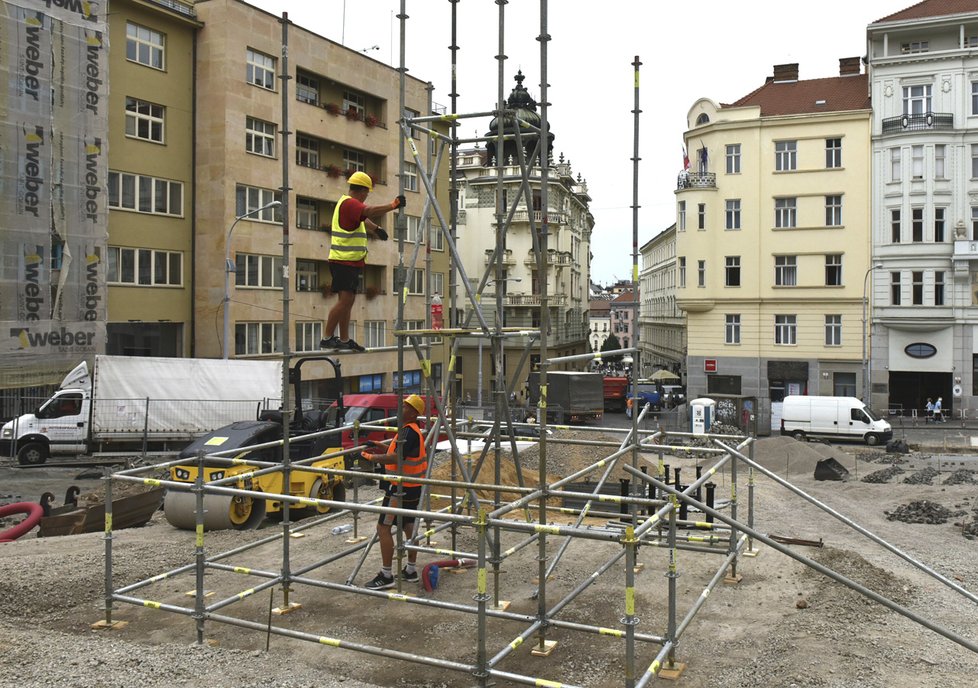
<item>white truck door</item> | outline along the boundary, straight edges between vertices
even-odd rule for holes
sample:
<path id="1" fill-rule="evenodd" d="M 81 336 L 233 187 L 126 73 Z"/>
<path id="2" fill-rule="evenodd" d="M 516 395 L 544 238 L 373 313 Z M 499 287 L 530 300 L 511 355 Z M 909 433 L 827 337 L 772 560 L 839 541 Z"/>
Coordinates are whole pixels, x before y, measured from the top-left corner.
<path id="1" fill-rule="evenodd" d="M 86 451 L 88 405 L 81 390 L 64 390 L 57 393 L 39 409 L 37 416 L 41 432 L 49 438 L 50 454 L 75 454 Z"/>

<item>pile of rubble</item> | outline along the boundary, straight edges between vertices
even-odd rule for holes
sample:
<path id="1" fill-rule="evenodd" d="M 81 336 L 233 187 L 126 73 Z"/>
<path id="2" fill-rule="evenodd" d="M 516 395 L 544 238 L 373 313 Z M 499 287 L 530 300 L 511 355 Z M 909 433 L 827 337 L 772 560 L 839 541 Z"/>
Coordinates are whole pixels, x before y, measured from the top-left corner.
<path id="1" fill-rule="evenodd" d="M 892 478 L 905 472 L 903 469 L 897 466 L 891 466 L 888 468 L 876 471 L 865 476 L 861 480 L 862 482 L 869 483 L 888 483 Z"/>
<path id="2" fill-rule="evenodd" d="M 906 477 L 902 482 L 907 484 L 928 485 L 932 485 L 934 478 L 939 476 L 938 470 L 932 467 L 926 467 Z"/>
<path id="3" fill-rule="evenodd" d="M 943 482 L 944 485 L 976 484 L 975 475 L 975 471 L 967 469 L 958 469 L 950 474 Z"/>
<path id="4" fill-rule="evenodd" d="M 942 524 L 947 522 L 950 518 L 964 514 L 964 511 L 953 512 L 940 504 L 926 500 L 922 500 L 899 506 L 892 511 L 884 511 L 888 520 L 908 523 L 931 524 Z"/>

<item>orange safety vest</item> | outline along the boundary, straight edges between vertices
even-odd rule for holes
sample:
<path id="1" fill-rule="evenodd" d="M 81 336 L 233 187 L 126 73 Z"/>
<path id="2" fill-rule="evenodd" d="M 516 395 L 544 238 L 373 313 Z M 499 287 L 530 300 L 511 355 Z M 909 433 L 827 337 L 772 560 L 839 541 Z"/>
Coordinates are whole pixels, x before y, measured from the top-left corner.
<path id="1" fill-rule="evenodd" d="M 403 456 L 401 475 L 423 477 L 427 471 L 426 449 L 424 436 L 416 423 L 411 423 L 403 426 L 417 433 L 419 441 L 419 455 L 415 457 Z M 396 474 L 397 469 L 396 454 L 396 442 L 391 442 L 388 446 L 386 455 L 396 457 L 393 462 L 384 464 L 385 473 Z M 405 482 L 401 483 L 406 487 L 419 487 L 420 483 Z"/>

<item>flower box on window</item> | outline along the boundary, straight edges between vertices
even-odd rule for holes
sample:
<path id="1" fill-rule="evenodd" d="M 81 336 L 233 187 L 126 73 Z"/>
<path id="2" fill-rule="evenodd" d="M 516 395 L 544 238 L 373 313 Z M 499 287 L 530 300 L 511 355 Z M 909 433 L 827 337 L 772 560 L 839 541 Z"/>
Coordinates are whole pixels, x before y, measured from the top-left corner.
<path id="1" fill-rule="evenodd" d="M 324 106 L 327 112 L 333 115 L 338 115 L 340 112 L 340 106 L 334 103 L 326 103 Z"/>

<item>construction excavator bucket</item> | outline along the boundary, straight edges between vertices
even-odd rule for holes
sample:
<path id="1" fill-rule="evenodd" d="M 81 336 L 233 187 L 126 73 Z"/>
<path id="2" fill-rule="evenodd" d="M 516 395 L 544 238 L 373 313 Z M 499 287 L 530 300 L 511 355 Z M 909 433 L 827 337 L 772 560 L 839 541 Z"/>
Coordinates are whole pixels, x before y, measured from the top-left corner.
<path id="1" fill-rule="evenodd" d="M 830 457 L 817 462 L 814 474 L 815 480 L 834 480 L 839 481 L 846 480 L 849 474 L 848 470 L 834 458 Z"/>

